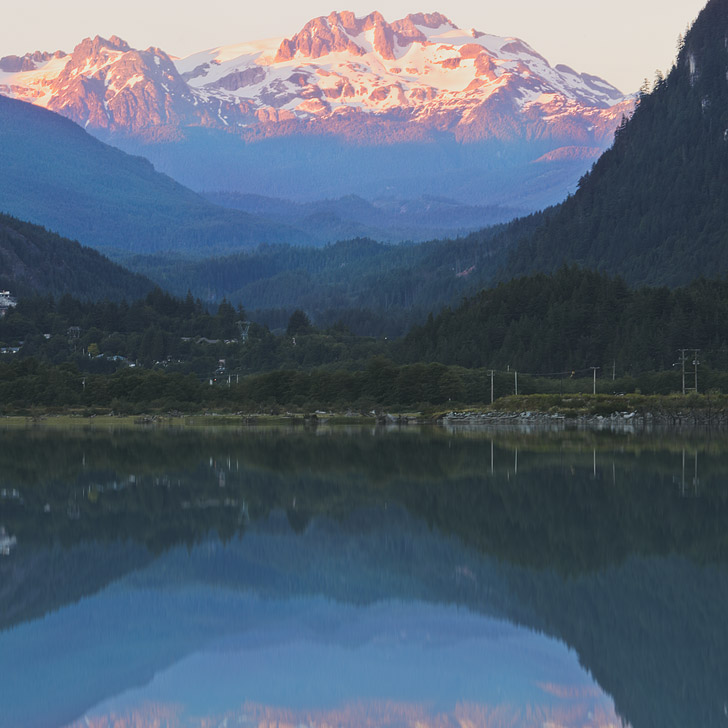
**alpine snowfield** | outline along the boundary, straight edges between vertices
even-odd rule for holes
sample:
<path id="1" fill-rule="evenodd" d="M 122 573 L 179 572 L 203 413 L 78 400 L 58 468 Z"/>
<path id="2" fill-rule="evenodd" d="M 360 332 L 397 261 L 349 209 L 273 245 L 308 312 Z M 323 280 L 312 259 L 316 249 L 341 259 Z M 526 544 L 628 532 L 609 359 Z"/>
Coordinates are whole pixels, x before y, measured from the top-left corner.
<path id="1" fill-rule="evenodd" d="M 611 138 L 615 125 L 632 104 L 620 91 L 602 79 L 559 65 L 554 67 L 524 41 L 460 29 L 441 14 L 416 14 L 390 24 L 377 12 L 362 18 L 346 11 L 314 19 L 292 38 L 255 41 L 203 51 L 181 59 L 174 59 L 158 48 L 135 50 L 118 37 L 86 39 L 70 53 L 38 53 L 0 59 L 0 93 L 58 111 L 87 127 L 142 135 L 157 127 L 207 126 L 249 131 L 259 125 L 266 125 L 266 136 L 277 132 L 269 126 L 280 124 L 279 134 L 293 133 L 289 122 L 356 121 L 362 113 L 384 120 L 411 121 L 413 137 L 422 132 L 416 128 L 454 132 L 464 140 L 521 135 L 544 137 L 571 134 L 577 141 L 594 145 Z M 508 115 L 515 121 L 512 125 L 485 123 L 487 115 Z"/>

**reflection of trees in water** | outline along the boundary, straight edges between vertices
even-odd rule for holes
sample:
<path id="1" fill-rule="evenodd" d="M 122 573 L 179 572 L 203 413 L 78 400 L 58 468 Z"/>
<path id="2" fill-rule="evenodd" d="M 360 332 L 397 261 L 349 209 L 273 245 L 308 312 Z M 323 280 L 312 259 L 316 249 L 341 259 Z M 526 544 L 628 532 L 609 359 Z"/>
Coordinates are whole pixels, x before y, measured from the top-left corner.
<path id="1" fill-rule="evenodd" d="M 195 544 L 214 530 L 228 540 L 242 533 L 244 537 L 199 566 L 197 577 L 273 596 L 320 594 L 358 604 L 381 598 L 404 598 L 462 605 L 556 635 L 570 645 L 635 728 L 723 724 L 728 646 L 728 621 L 723 618 L 728 596 L 725 475 L 728 465 L 721 441 L 654 439 L 587 434 L 529 438 L 510 433 L 492 437 L 447 437 L 440 433 L 324 434 L 261 432 L 98 432 L 66 435 L 36 431 L 6 432 L 0 460 L 0 487 L 17 487 L 23 502 L 0 500 L 0 519 L 19 540 L 11 558 L 0 559 L 0 617 L 4 627 L 95 592 L 113 579 L 142 567 L 176 544 Z M 237 552 L 262 530 L 272 529 L 266 550 L 253 561 Z M 183 571 L 195 566 L 182 552 L 176 553 Z M 79 518 L 69 519 L 68 503 L 76 503 Z M 281 517 L 265 520 L 272 512 L 285 512 L 288 523 Z"/>
<path id="2" fill-rule="evenodd" d="M 719 442 L 587 433 L 555 433 L 526 436 L 512 433 L 457 437 L 434 431 L 373 434 L 369 431 L 316 434 L 270 430 L 97 431 L 61 433 L 50 430 L 4 430 L 4 447 L 0 455 L 0 489 L 19 491 L 21 499 L 0 499 L 0 520 L 22 544 L 132 539 L 159 553 L 175 543 L 194 543 L 213 530 L 226 540 L 274 510 L 284 510 L 294 531 L 303 531 L 311 518 L 320 514 L 340 519 L 357 508 L 399 503 L 415 516 L 485 553 L 513 563 L 575 573 L 622 561 L 631 554 L 683 553 L 701 562 L 725 558 L 728 541 L 723 525 L 728 511 L 723 485 L 728 463 Z"/>
<path id="3" fill-rule="evenodd" d="M 624 564 L 570 579 L 543 572 L 511 571 L 508 588 L 514 603 L 530 605 L 531 617 L 525 617 L 523 624 L 536 626 L 561 639 L 576 650 L 580 661 L 592 674 L 602 688 L 614 697 L 618 710 L 634 728 L 680 728 L 689 724 L 706 728 L 725 725 L 726 686 L 728 682 L 728 623 L 724 615 L 724 606 L 728 601 L 728 568 L 725 563 L 700 566 L 679 556 L 629 558 Z"/>

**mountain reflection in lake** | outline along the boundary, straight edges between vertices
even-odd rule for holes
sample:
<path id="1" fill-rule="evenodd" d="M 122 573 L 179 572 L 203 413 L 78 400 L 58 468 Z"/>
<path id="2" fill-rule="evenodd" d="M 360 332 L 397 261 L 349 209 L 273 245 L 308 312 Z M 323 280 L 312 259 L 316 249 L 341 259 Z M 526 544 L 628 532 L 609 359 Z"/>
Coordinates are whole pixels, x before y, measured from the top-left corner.
<path id="1" fill-rule="evenodd" d="M 0 727 L 48 726 L 528 726 L 715 726 L 728 724 L 728 569 L 728 439 L 720 436 L 496 431 L 449 433 L 438 430 L 73 430 L 3 429 L 0 456 Z"/>

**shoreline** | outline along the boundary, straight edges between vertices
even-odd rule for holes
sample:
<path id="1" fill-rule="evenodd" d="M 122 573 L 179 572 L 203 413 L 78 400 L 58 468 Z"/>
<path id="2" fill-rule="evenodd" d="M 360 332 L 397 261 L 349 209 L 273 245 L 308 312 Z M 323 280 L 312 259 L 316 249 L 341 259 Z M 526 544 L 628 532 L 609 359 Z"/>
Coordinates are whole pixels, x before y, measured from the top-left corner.
<path id="1" fill-rule="evenodd" d="M 487 411 L 483 412 L 450 412 L 442 418 L 442 422 L 450 427 L 496 427 L 523 426 L 568 429 L 573 428 L 645 430 L 655 428 L 690 428 L 703 427 L 728 428 L 728 413 L 692 412 L 680 412 L 676 413 L 623 411 L 605 415 L 586 414 L 568 415 L 561 413 Z"/>
<path id="2" fill-rule="evenodd" d="M 134 415 L 60 413 L 47 413 L 32 415 L 0 415 L 0 427 L 103 428 L 158 428 L 177 429 L 214 427 L 315 429 L 319 427 L 373 427 L 385 429 L 395 429 L 415 427 L 432 427 L 450 430 L 483 429 L 516 429 L 571 430 L 575 429 L 631 431 L 698 429 L 728 429 L 728 412 L 693 411 L 672 413 L 624 411 L 608 415 L 580 413 L 472 409 L 427 415 L 420 413 L 385 413 L 374 415 L 357 415 L 338 413 L 314 416 L 298 414 L 275 415 L 214 413 Z"/>

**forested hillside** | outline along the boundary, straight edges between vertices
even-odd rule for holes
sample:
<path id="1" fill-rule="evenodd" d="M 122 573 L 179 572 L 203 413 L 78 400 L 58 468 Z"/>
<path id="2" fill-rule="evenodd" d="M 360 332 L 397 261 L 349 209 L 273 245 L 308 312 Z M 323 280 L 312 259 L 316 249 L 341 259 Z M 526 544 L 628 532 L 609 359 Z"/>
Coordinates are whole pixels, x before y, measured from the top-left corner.
<path id="1" fill-rule="evenodd" d="M 181 296 L 189 290 L 207 302 L 218 303 L 224 298 L 253 312 L 255 320 L 275 328 L 285 327 L 292 310 L 303 309 L 317 325 L 325 327 L 341 321 L 356 334 L 393 337 L 404 335 L 413 324 L 423 322 L 430 311 L 437 311 L 445 305 L 457 305 L 464 295 L 473 294 L 494 280 L 505 250 L 517 240 L 535 230 L 542 219 L 542 215 L 533 215 L 504 225 L 495 226 L 454 240 L 440 240 L 417 244 L 389 245 L 366 239 L 349 240 L 320 248 L 306 248 L 281 245 L 265 246 L 232 256 L 193 261 L 165 256 L 137 256 L 126 261 L 131 268 L 145 274 L 167 290 Z"/>
<path id="2" fill-rule="evenodd" d="M 468 367 L 510 368 L 535 374 L 578 370 L 594 366 L 610 371 L 634 373 L 651 370 L 669 370 L 678 359 L 678 349 L 695 347 L 703 350 L 702 358 L 721 368 L 728 368 L 728 280 L 711 281 L 700 279 L 682 288 L 671 290 L 666 287 L 630 289 L 623 280 L 575 268 L 562 268 L 551 276 L 542 274 L 516 279 L 480 293 L 454 310 L 447 309 L 410 333 L 401 343 L 402 360 L 407 361 L 434 361 Z"/>
<path id="3" fill-rule="evenodd" d="M 22 346 L 16 355 L 0 355 L 2 361 L 31 358 L 55 365 L 71 363 L 84 371 L 109 373 L 132 364 L 139 367 L 196 374 L 204 380 L 211 376 L 247 373 L 279 369 L 304 369 L 333 364 L 342 368 L 362 367 L 370 357 L 385 352 L 386 342 L 354 336 L 341 326 L 325 330 L 314 328 L 301 310 L 291 318 L 284 334 L 276 335 L 253 321 L 240 328 L 247 319 L 246 311 L 223 300 L 214 313 L 189 294 L 183 299 L 173 297 L 156 288 L 145 296 L 132 302 L 80 301 L 67 294 L 56 300 L 49 296 L 23 299 L 0 320 L 0 344 Z"/>
<path id="4" fill-rule="evenodd" d="M 496 397 L 513 393 L 518 372 L 518 393 L 592 391 L 592 367 L 597 367 L 599 391 L 672 394 L 682 388 L 678 349 L 699 349 L 700 391 L 728 390 L 728 280 L 700 280 L 680 289 L 656 288 L 629 289 L 623 281 L 574 268 L 564 268 L 552 276 L 540 274 L 483 291 L 455 310 L 447 309 L 399 341 L 354 336 L 341 324 L 326 328 L 315 327 L 300 309 L 289 318 L 285 331 L 276 334 L 257 323 L 245 324 L 247 313 L 224 300 L 213 314 L 190 295 L 178 300 L 157 289 L 135 303 L 81 302 L 71 297 L 24 299 L 0 321 L 0 344 L 20 348 L 17 353 L 0 353 L 0 401 L 9 413 L 35 405 L 52 407 L 89 406 L 136 412 L 218 406 L 245 411 L 315 410 L 324 408 L 369 410 L 397 406 L 421 408 L 448 403 L 476 403 L 490 401 L 490 369 L 496 370 L 494 385 Z M 693 351 L 687 355 L 688 386 L 693 386 Z"/>
<path id="5" fill-rule="evenodd" d="M 147 278 L 131 272 L 112 262 L 96 251 L 50 232 L 39 226 L 24 222 L 7 215 L 0 214 L 0 288 L 7 289 L 17 296 L 26 296 L 36 294 L 48 294 L 54 296 L 69 294 L 81 299 L 101 299 L 116 300 L 138 298 L 150 291 L 153 285 Z"/>
<path id="6" fill-rule="evenodd" d="M 554 271 L 565 261 L 623 276 L 628 282 L 676 285 L 687 282 L 700 275 L 716 275 L 728 272 L 728 217 L 725 212 L 728 195 L 728 56 L 724 42 L 728 34 L 728 1 L 711 0 L 682 42 L 677 62 L 666 78 L 657 75 L 652 93 L 642 93 L 635 115 L 618 130 L 613 147 L 602 156 L 591 172 L 581 180 L 578 191 L 559 207 L 544 226 L 515 251 L 505 272 L 504 278 L 536 270 Z"/>
<path id="7" fill-rule="evenodd" d="M 0 96 L 0 211 L 38 223 L 96 248 L 137 253 L 164 250 L 183 250 L 198 255 L 253 246 L 265 242 L 307 242 L 306 236 L 290 228 L 235 210 L 218 207 L 154 169 L 147 160 L 129 155 L 94 138 L 74 123 L 50 111 Z"/>

